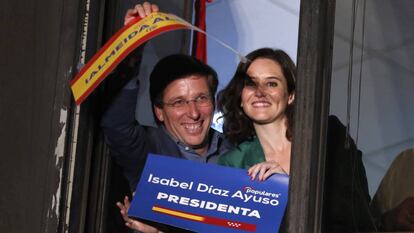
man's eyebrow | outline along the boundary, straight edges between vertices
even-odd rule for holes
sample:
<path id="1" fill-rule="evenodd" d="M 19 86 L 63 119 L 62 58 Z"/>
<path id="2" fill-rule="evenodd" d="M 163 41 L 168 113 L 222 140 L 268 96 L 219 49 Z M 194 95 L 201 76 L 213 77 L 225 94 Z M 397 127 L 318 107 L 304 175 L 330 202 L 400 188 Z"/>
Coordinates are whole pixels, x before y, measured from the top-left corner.
<path id="1" fill-rule="evenodd" d="M 186 99 L 182 96 L 174 96 L 166 100 L 169 101 L 173 101 L 182 99 Z"/>
<path id="2" fill-rule="evenodd" d="M 196 95 L 192 96 L 192 98 L 196 98 L 201 96 L 210 95 L 210 93 L 208 92 L 202 92 L 198 93 Z M 180 96 L 174 96 L 170 98 L 169 99 L 169 100 L 173 100 L 186 99 L 186 97 L 182 95 L 178 95 Z"/>

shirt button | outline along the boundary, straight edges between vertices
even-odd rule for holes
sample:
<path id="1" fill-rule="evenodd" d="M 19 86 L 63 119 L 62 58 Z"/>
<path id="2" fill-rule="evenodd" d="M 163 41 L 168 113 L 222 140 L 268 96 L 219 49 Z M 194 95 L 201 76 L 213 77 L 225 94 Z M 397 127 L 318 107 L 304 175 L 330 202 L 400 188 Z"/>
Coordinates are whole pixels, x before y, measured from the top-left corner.
<path id="1" fill-rule="evenodd" d="M 190 149 L 187 145 L 185 148 L 186 151 L 190 150 Z"/>

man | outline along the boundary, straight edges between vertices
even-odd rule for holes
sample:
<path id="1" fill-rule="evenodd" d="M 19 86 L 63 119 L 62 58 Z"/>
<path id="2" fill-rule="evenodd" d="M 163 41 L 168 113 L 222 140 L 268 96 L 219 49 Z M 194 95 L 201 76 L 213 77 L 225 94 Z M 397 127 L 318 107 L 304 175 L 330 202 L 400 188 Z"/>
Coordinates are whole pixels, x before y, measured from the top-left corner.
<path id="1" fill-rule="evenodd" d="M 123 88 L 104 115 L 102 125 L 107 143 L 114 153 L 114 159 L 122 167 L 132 192 L 137 184 L 148 153 L 156 153 L 200 162 L 215 163 L 219 155 L 231 149 L 231 145 L 225 141 L 222 135 L 210 127 L 213 118 L 214 106 L 214 98 L 218 84 L 216 72 L 209 66 L 190 56 L 181 54 L 174 54 L 161 59 L 155 66 L 150 76 L 150 98 L 152 103 L 154 116 L 159 128 L 142 126 L 135 119 L 135 108 L 137 100 L 138 88 L 136 80 L 132 80 Z"/>
<path id="2" fill-rule="evenodd" d="M 129 183 L 131 191 L 135 190 L 148 153 L 153 153 L 207 163 L 215 163 L 219 156 L 232 148 L 231 144 L 224 139 L 222 134 L 210 128 L 212 122 L 218 81 L 216 72 L 209 66 L 190 56 L 181 54 L 174 54 L 161 59 L 155 66 L 150 76 L 150 97 L 154 117 L 159 127 L 142 126 L 135 119 L 135 110 L 137 99 L 139 83 L 135 80 L 131 80 L 120 92 L 104 114 L 101 124 L 103 128 L 106 141 L 113 152 L 115 161 L 120 165 Z M 124 203 L 117 203 L 123 217 L 129 227 L 145 232 L 158 232 L 156 228 L 128 218 L 127 211 L 129 204 L 128 198 L 125 198 Z M 140 10 L 149 9 L 148 14 L 142 11 L 129 10 L 124 22 L 128 22 L 128 15 L 139 15 L 143 18 L 156 8 L 147 3 L 137 6 Z"/>

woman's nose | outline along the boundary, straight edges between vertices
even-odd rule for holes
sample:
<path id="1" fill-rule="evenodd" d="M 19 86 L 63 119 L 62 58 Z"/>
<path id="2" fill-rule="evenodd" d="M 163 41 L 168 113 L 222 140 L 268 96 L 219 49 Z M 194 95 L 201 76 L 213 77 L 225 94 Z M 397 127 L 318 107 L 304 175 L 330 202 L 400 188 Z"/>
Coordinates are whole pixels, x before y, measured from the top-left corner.
<path id="1" fill-rule="evenodd" d="M 255 93 L 254 91 L 255 96 L 261 97 L 266 95 L 266 91 L 265 91 L 263 86 L 261 85 L 257 85 L 255 89 Z"/>

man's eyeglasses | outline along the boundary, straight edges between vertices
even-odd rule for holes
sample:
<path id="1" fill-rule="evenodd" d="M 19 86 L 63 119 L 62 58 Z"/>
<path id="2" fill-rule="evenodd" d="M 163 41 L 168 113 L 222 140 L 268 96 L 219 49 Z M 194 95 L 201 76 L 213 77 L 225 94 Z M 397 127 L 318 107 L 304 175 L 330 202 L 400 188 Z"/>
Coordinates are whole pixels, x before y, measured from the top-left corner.
<path id="1" fill-rule="evenodd" d="M 206 107 L 211 105 L 212 103 L 212 97 L 209 95 L 200 95 L 193 99 L 188 100 L 184 99 L 177 99 L 173 101 L 163 103 L 164 105 L 175 108 L 180 109 L 185 108 L 190 102 L 194 102 L 197 107 Z"/>

